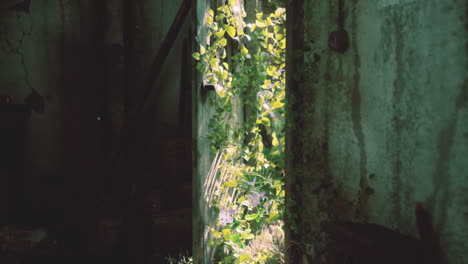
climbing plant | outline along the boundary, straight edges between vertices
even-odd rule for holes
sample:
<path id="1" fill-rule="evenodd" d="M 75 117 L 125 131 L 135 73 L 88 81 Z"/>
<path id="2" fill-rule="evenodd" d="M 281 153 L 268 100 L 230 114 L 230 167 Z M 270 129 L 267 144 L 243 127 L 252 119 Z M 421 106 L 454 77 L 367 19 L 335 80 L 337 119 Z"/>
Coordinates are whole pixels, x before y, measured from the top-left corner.
<path id="1" fill-rule="evenodd" d="M 209 100 L 216 110 L 208 123 L 210 131 L 206 136 L 212 151 L 222 156 L 223 162 L 218 175 L 230 175 L 215 192 L 211 205 L 219 220 L 210 227 L 212 238 L 210 243 L 220 249 L 215 257 L 219 263 L 280 263 L 284 262 L 282 248 L 283 242 L 282 220 L 284 212 L 284 145 L 285 87 L 286 77 L 285 66 L 286 30 L 284 24 L 286 19 L 285 8 L 275 7 L 271 13 L 256 12 L 253 23 L 245 23 L 246 13 L 236 0 L 229 0 L 215 10 L 209 10 L 206 16 L 205 24 L 208 28 L 206 45 L 200 42 L 199 51 L 192 54 L 197 63 L 197 69 L 203 73 L 205 84 L 215 85 L 215 93 L 209 94 Z M 239 106 L 238 102 L 242 102 L 243 117 L 237 115 Z"/>

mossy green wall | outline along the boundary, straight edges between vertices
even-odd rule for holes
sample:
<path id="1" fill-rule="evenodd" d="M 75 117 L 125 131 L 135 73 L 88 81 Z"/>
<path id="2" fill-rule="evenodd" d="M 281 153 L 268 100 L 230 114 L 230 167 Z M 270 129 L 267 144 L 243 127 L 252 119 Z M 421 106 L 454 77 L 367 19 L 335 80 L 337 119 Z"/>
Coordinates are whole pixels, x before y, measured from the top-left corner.
<path id="1" fill-rule="evenodd" d="M 468 245 L 468 173 L 468 55 L 467 2 L 463 1 L 414 0 L 410 1 L 368 0 L 345 1 L 345 29 L 350 35 L 350 47 L 343 55 L 328 49 L 328 33 L 337 30 L 338 1 L 304 0 L 304 15 L 303 70 L 299 70 L 299 87 L 291 92 L 290 103 L 295 102 L 301 114 L 294 120 L 296 147 L 296 156 L 290 167 L 298 180 L 291 185 L 292 193 L 298 200 L 299 237 L 310 263 L 324 263 L 320 259 L 325 238 L 321 224 L 329 220 L 340 219 L 376 223 L 418 237 L 414 214 L 415 202 L 423 202 L 433 216 L 434 225 L 447 263 L 464 263 Z M 287 72 L 291 77 L 298 72 Z"/>

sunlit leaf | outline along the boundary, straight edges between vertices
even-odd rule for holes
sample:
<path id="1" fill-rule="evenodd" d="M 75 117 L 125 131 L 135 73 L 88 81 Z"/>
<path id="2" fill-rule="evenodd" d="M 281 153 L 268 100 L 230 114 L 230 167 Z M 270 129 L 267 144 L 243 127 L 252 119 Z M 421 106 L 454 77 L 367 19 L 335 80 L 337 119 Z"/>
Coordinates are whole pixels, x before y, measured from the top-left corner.
<path id="1" fill-rule="evenodd" d="M 276 133 L 273 133 L 272 140 L 272 145 L 276 147 L 277 146 L 279 145 L 279 142 L 276 136 Z"/>
<path id="2" fill-rule="evenodd" d="M 226 228 L 222 230 L 223 237 L 225 240 L 229 240 L 230 238 L 231 230 Z"/>
<path id="3" fill-rule="evenodd" d="M 199 60 L 200 58 L 200 53 L 198 52 L 194 52 L 192 55 L 192 56 L 195 60 Z"/>
<path id="4" fill-rule="evenodd" d="M 222 233 L 215 230 L 213 230 L 212 233 L 214 238 L 220 238 L 222 234 Z"/>
<path id="5" fill-rule="evenodd" d="M 277 76 L 277 71 L 276 73 L 277 69 L 276 66 L 270 65 L 272 66 L 268 66 L 267 69 L 267 74 L 271 76 Z"/>
<path id="6" fill-rule="evenodd" d="M 284 39 L 279 42 L 279 46 L 281 49 L 285 49 L 286 47 L 286 39 Z"/>
<path id="7" fill-rule="evenodd" d="M 255 238 L 255 236 L 254 235 L 250 233 L 251 234 L 248 233 L 246 234 L 244 234 L 240 237 L 243 239 L 249 240 Z"/>
<path id="8" fill-rule="evenodd" d="M 226 31 L 223 29 L 220 30 L 215 33 L 217 37 L 222 38 L 224 35 Z"/>
<path id="9" fill-rule="evenodd" d="M 208 18 L 207 16 L 206 23 L 208 25 L 212 25 L 214 21 L 213 22 L 213 18 L 214 17 L 210 16 Z"/>
<path id="10" fill-rule="evenodd" d="M 280 40 L 284 39 L 284 35 L 282 34 L 276 34 L 275 38 L 276 36 L 276 40 L 280 41 Z"/>
<path id="11" fill-rule="evenodd" d="M 256 20 L 256 26 L 263 28 L 267 26 L 268 25 L 264 24 L 266 23 L 260 20 Z"/>
<path id="12" fill-rule="evenodd" d="M 246 214 L 245 219 L 249 221 L 252 220 L 256 219 L 258 216 L 258 214 L 250 214 L 248 215 L 247 216 Z"/>
<path id="13" fill-rule="evenodd" d="M 221 13 L 221 14 L 216 15 L 215 18 L 216 21 L 220 21 L 224 19 L 225 17 L 225 15 Z"/>
<path id="14" fill-rule="evenodd" d="M 260 140 L 258 143 L 258 148 L 259 152 L 263 152 L 264 146 L 262 142 Z"/>
<path id="15" fill-rule="evenodd" d="M 227 41 L 226 38 L 222 38 L 219 40 L 219 44 L 224 47 L 225 46 L 227 45 Z"/>
<path id="16" fill-rule="evenodd" d="M 279 33 L 277 32 L 281 31 L 282 27 L 278 26 L 274 26 L 274 33 Z"/>
<path id="17" fill-rule="evenodd" d="M 238 186 L 238 181 L 233 179 L 228 182 L 225 182 L 223 185 L 226 187 L 234 187 Z"/>
<path id="18" fill-rule="evenodd" d="M 232 26 L 227 27 L 227 30 L 226 30 L 228 34 L 231 38 L 234 38 L 236 34 L 236 29 Z"/>
<path id="19" fill-rule="evenodd" d="M 206 50 L 204 46 L 202 45 L 200 45 L 200 54 L 203 55 L 206 53 Z"/>
<path id="20" fill-rule="evenodd" d="M 286 9 L 284 8 L 278 8 L 275 12 L 275 16 L 278 17 L 279 17 L 286 12 Z"/>
<path id="21" fill-rule="evenodd" d="M 284 103 L 283 103 L 279 101 L 275 101 L 271 106 L 273 110 L 274 109 L 280 108 L 284 106 Z"/>
<path id="22" fill-rule="evenodd" d="M 241 54 L 244 55 L 248 54 L 249 53 L 248 49 L 244 46 L 242 46 L 241 50 Z"/>
<path id="23" fill-rule="evenodd" d="M 211 58 L 209 61 L 210 66 L 213 68 L 217 68 L 218 66 L 218 62 L 220 61 L 216 58 Z"/>
<path id="24" fill-rule="evenodd" d="M 249 261 L 251 259 L 251 255 L 249 254 L 243 254 L 245 255 L 241 255 L 239 258 L 239 261 L 242 262 Z"/>

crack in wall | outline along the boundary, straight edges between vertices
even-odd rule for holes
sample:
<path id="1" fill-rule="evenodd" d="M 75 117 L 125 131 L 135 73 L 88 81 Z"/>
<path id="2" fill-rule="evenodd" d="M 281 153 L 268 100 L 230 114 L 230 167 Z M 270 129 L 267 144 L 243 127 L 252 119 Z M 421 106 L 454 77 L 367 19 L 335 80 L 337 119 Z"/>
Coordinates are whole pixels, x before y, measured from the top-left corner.
<path id="1" fill-rule="evenodd" d="M 31 36 L 33 27 L 30 15 L 27 15 L 30 19 L 28 28 L 21 30 L 20 38 L 16 39 L 12 39 L 8 36 L 8 32 L 7 26 L 3 26 L 0 30 L 0 50 L 7 54 L 11 54 L 19 56 L 21 65 L 24 75 L 24 82 L 29 89 L 34 90 L 33 86 L 31 84 L 29 71 L 25 61 L 25 55 L 22 50 L 25 39 L 27 36 Z M 19 20 L 21 19 L 21 15 L 19 15 L 16 10 L 16 19 Z"/>

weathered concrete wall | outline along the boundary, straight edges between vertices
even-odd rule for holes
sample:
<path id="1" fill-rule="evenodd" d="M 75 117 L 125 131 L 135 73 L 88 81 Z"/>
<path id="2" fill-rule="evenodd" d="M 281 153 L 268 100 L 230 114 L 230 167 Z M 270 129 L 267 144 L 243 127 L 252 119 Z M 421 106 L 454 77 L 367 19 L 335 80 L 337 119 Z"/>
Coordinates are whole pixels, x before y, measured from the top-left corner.
<path id="1" fill-rule="evenodd" d="M 216 218 L 204 199 L 204 186 L 214 155 L 210 152 L 209 141 L 204 136 L 208 131 L 209 120 L 214 112 L 214 108 L 207 102 L 206 97 L 203 98 L 200 87 L 202 83 L 203 77 L 199 74 L 194 82 L 192 96 L 193 96 L 194 110 L 193 140 L 194 144 L 194 167 L 193 196 L 193 251 L 195 263 L 201 264 L 208 263 L 210 258 L 213 254 L 212 249 L 208 246 L 209 236 L 209 230 L 207 230 L 207 225 Z M 196 35 L 202 44 L 206 44 L 206 38 L 207 30 L 204 25 L 207 12 L 210 8 L 210 1 L 197 1 L 194 17 L 196 28 Z M 196 44 L 194 50 L 198 50 L 198 44 Z"/>
<path id="2" fill-rule="evenodd" d="M 331 219 L 344 219 L 377 223 L 417 237 L 414 213 L 415 202 L 423 202 L 433 216 L 434 225 L 447 263 L 464 263 L 468 246 L 468 159 L 468 53 L 467 2 L 460 0 L 449 1 L 427 0 L 398 1 L 380 0 L 345 1 L 345 29 L 350 35 L 350 48 L 343 55 L 328 49 L 328 34 L 337 29 L 338 1 L 306 0 L 304 4 L 304 78 L 294 95 L 301 111 L 297 133 L 301 157 L 296 162 L 298 186 L 293 187 L 301 199 L 298 206 L 303 207 L 298 216 L 302 233 L 301 239 L 307 246 L 310 260 L 316 259 L 322 249 L 318 242 L 324 240 L 320 224 Z M 332 181 L 334 185 L 323 184 Z"/>
<path id="3" fill-rule="evenodd" d="M 45 105 L 45 113 L 33 113 L 31 119 L 28 153 L 30 154 L 28 167 L 32 176 L 89 176 L 89 170 L 96 167 L 99 153 L 99 136 L 98 105 L 95 62 L 96 55 L 95 42 L 95 8 L 94 1 L 31 1 L 30 5 L 24 8 L 10 8 L 24 1 L 3 1 L 1 6 L 0 51 L 0 93 L 15 96 L 20 104 L 33 89 L 41 95 Z"/>

